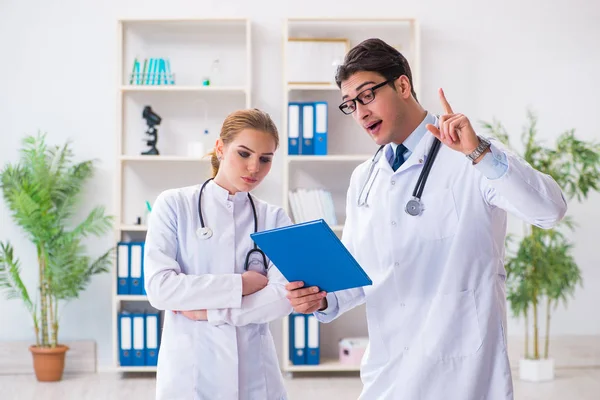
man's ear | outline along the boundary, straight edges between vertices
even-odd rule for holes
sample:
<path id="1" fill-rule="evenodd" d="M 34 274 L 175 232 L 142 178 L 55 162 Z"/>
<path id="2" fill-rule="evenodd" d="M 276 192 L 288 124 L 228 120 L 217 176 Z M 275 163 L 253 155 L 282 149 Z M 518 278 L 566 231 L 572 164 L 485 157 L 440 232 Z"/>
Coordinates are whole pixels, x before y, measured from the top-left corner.
<path id="1" fill-rule="evenodd" d="M 411 85 L 406 75 L 401 75 L 395 82 L 395 86 L 398 93 L 405 99 L 406 99 L 411 96 Z"/>

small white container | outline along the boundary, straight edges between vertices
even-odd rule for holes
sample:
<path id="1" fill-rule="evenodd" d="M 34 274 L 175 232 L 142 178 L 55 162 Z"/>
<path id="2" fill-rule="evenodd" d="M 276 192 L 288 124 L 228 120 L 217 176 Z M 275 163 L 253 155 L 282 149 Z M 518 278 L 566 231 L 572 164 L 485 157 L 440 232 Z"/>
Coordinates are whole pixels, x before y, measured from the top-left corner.
<path id="1" fill-rule="evenodd" d="M 527 359 L 520 359 L 519 366 L 519 375 L 521 380 L 533 382 L 549 381 L 554 379 L 554 360 L 550 358 L 548 359 L 541 359 L 537 360 Z"/>
<path id="2" fill-rule="evenodd" d="M 205 146 L 203 142 L 190 142 L 188 145 L 188 156 L 191 157 L 203 158 L 206 154 L 205 151 Z"/>

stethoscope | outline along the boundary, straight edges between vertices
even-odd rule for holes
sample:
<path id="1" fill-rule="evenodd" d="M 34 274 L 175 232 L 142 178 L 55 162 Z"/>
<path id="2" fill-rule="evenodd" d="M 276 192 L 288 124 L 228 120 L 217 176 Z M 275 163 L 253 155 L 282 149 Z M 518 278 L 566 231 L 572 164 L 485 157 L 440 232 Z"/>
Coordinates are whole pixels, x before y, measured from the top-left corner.
<path id="1" fill-rule="evenodd" d="M 417 216 L 421 214 L 424 208 L 421 202 L 421 197 L 430 171 L 441 145 L 442 144 L 436 137 L 430 149 L 424 166 L 420 174 L 412 194 L 411 198 L 407 203 L 405 207 L 406 213 L 412 216 Z M 367 200 L 372 186 L 377 174 L 375 176 L 372 181 L 370 180 L 375 166 L 381 157 L 381 152 L 386 145 L 382 145 L 378 149 L 372 159 L 369 169 L 368 175 L 362 186 L 358 199 L 358 206 L 361 207 L 365 206 L 368 207 Z M 371 181 L 371 183 L 367 191 L 366 195 L 363 200 L 363 194 L 369 182 Z"/>
<path id="2" fill-rule="evenodd" d="M 204 182 L 201 188 L 199 193 L 198 204 L 198 210 L 201 227 L 197 229 L 197 234 L 200 238 L 205 240 L 210 238 L 213 234 L 211 228 L 205 226 L 203 217 L 202 212 L 201 200 L 204 189 L 209 182 L 215 178 L 211 178 Z M 267 262 L 265 253 L 257 247 L 256 243 L 254 243 L 254 247 L 248 252 L 245 261 L 244 268 L 245 272 L 249 270 L 249 264 L 250 258 L 253 253 L 258 253 L 262 258 L 264 271 L 268 270 Z M 254 233 L 258 232 L 257 231 L 257 215 L 255 206 L 252 198 L 249 192 L 248 197 L 252 208 L 254 223 Z M 256 264 L 254 261 L 251 263 Z"/>

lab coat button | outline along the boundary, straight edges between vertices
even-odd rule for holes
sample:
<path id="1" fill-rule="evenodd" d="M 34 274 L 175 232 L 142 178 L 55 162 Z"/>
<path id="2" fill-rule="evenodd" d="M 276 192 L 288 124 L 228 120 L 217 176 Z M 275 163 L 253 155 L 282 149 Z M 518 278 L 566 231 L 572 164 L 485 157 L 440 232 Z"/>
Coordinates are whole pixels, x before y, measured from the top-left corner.
<path id="1" fill-rule="evenodd" d="M 404 350 L 407 351 L 410 349 L 408 347 L 404 347 Z"/>
<path id="2" fill-rule="evenodd" d="M 394 221 L 391 222 L 392 226 L 396 226 L 396 222 Z"/>
<path id="3" fill-rule="evenodd" d="M 403 307 L 406 305 L 404 303 L 400 303 L 400 306 Z"/>
<path id="4" fill-rule="evenodd" d="M 399 266 L 399 262 L 395 262 L 395 264 L 394 264 L 396 267 Z"/>
<path id="5" fill-rule="evenodd" d="M 391 184 L 394 185 L 395 185 L 395 181 L 391 181 Z"/>

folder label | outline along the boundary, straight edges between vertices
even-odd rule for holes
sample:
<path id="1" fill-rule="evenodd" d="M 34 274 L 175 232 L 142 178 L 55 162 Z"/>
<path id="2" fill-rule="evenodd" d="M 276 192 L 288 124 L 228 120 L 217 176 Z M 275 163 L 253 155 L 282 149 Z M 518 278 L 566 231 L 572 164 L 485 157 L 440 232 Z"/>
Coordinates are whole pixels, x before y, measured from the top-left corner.
<path id="1" fill-rule="evenodd" d="M 121 350 L 132 350 L 132 334 L 131 317 L 121 317 L 121 327 L 120 325 L 121 333 Z"/>
<path id="2" fill-rule="evenodd" d="M 297 351 L 299 349 L 303 350 L 305 347 L 305 319 L 304 315 L 294 316 L 294 347 Z"/>
<path id="3" fill-rule="evenodd" d="M 319 348 L 319 330 L 318 321 L 314 315 L 308 315 L 308 348 Z"/>
<path id="4" fill-rule="evenodd" d="M 157 333 L 158 325 L 157 315 L 147 315 L 147 326 L 146 324 L 147 332 L 147 349 L 154 349 L 158 348 L 158 331 Z"/>

